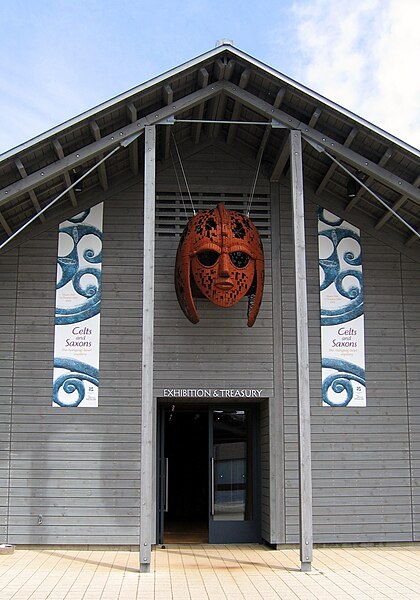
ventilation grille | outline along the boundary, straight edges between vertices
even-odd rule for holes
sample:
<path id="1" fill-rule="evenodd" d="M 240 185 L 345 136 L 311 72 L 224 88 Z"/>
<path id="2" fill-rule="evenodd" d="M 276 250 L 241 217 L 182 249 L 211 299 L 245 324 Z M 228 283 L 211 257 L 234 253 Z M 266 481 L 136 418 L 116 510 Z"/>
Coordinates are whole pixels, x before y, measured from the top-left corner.
<path id="1" fill-rule="evenodd" d="M 189 219 L 193 216 L 193 212 L 188 194 L 185 194 L 182 199 L 179 194 L 164 193 L 156 195 L 156 236 L 161 237 L 177 237 L 181 235 Z M 190 195 L 196 212 L 213 208 L 220 202 L 224 202 L 227 209 L 235 210 L 242 213 L 246 212 L 249 196 L 245 194 L 234 194 L 199 193 Z M 253 198 L 250 217 L 257 228 L 262 238 L 268 238 L 270 234 L 270 204 L 268 195 L 258 195 Z"/>

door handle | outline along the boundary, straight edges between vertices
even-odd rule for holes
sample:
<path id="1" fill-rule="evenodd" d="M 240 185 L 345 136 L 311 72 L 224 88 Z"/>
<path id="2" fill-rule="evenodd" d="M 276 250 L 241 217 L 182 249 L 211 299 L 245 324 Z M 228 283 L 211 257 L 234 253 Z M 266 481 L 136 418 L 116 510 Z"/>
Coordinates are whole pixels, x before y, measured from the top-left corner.
<path id="1" fill-rule="evenodd" d="M 212 456 L 211 461 L 211 516 L 214 516 L 215 512 L 215 483 L 214 478 L 215 474 L 214 463 L 214 459 Z"/>
<path id="2" fill-rule="evenodd" d="M 169 508 L 169 459 L 165 457 L 165 497 L 164 508 L 164 512 L 168 512 Z"/>

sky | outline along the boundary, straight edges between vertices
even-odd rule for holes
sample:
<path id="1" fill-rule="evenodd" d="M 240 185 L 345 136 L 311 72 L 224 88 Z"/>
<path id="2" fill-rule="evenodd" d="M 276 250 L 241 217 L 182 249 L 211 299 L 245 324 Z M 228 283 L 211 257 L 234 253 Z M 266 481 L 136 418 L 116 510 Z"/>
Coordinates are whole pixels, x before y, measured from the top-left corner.
<path id="1" fill-rule="evenodd" d="M 216 0 L 189 0 L 148 2 L 140 0 L 0 0 L 0 154 L 138 85 L 214 48 L 217 40 L 230 39 L 235 47 L 347 109 L 416 148 L 420 148 L 420 78 L 418 72 L 420 57 L 420 37 L 418 33 L 420 18 L 420 0 L 257 0 L 226 1 Z"/>

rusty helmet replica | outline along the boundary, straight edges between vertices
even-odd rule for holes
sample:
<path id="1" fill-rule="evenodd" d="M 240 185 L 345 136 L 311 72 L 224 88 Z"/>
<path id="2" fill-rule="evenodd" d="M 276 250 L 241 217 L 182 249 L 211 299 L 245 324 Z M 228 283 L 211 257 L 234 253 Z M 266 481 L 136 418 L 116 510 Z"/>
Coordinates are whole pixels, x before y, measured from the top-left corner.
<path id="1" fill-rule="evenodd" d="M 248 319 L 247 324 L 250 328 L 255 322 L 262 300 L 264 280 L 264 257 L 262 243 L 257 229 L 250 219 L 242 213 L 226 209 L 223 203 L 219 203 L 216 208 L 202 211 L 190 219 L 180 239 L 176 258 L 175 275 L 175 284 L 178 301 L 186 317 L 193 323 L 197 323 L 199 318 L 193 297 L 205 297 L 216 305 L 227 308 L 232 306 L 248 294 Z"/>

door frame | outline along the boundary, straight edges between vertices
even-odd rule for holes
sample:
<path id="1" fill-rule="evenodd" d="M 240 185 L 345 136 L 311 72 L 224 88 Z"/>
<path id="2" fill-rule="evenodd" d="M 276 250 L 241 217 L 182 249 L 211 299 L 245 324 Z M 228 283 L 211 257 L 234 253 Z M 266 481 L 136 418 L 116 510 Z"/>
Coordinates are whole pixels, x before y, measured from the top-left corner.
<path id="1" fill-rule="evenodd" d="M 217 402 L 188 402 L 188 398 L 182 398 L 182 402 L 169 401 L 165 398 L 157 398 L 157 436 L 156 477 L 156 539 L 158 544 L 164 544 L 165 508 L 165 500 L 168 492 L 166 476 L 165 445 L 165 412 L 169 410 L 172 405 L 176 404 L 176 410 L 180 412 L 197 410 L 207 413 L 209 430 L 208 449 L 208 521 L 210 530 L 211 492 L 211 475 L 210 460 L 213 452 L 211 431 L 213 410 L 237 410 L 246 409 L 251 411 L 253 422 L 252 436 L 253 504 L 253 515 L 254 531 L 251 539 L 245 539 L 237 541 L 218 541 L 209 543 L 252 543 L 261 541 L 261 457 L 260 434 L 260 403 L 242 402 L 233 403 L 227 399 L 221 399 Z"/>

